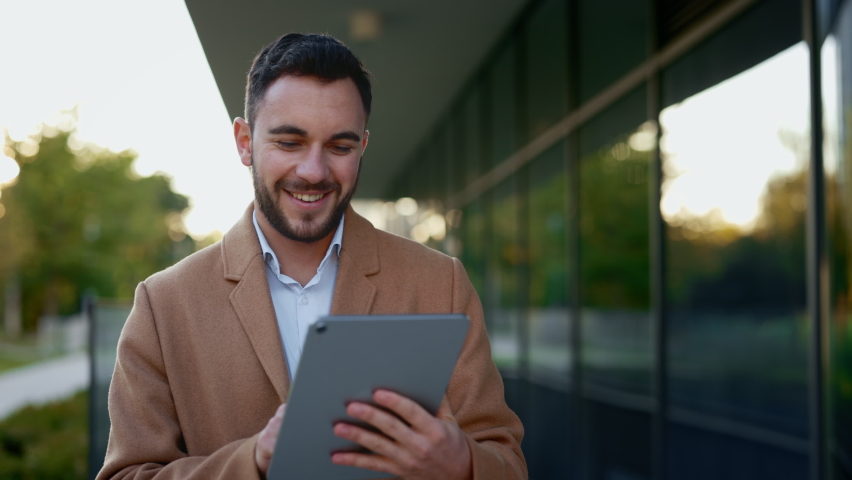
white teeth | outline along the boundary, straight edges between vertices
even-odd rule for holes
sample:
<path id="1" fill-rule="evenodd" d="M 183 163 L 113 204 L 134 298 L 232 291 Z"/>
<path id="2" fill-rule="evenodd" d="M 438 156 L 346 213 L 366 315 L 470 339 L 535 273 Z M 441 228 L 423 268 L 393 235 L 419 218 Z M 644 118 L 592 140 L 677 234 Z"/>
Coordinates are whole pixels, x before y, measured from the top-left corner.
<path id="1" fill-rule="evenodd" d="M 311 195 L 307 195 L 296 193 L 294 193 L 290 192 L 293 197 L 306 202 L 314 202 L 324 197 L 325 195 L 326 194 Z"/>

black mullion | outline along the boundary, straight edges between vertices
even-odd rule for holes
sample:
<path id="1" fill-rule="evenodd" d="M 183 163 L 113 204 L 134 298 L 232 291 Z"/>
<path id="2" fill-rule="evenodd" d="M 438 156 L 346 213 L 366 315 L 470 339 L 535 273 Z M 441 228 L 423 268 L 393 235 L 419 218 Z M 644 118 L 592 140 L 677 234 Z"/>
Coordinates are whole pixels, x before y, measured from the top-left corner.
<path id="1" fill-rule="evenodd" d="M 581 360 L 581 291 L 579 222 L 579 148 L 576 131 L 569 134 L 564 141 L 564 158 L 567 175 L 566 190 L 566 198 L 568 217 L 566 222 L 567 228 L 567 257 L 569 264 L 569 284 L 567 294 L 569 301 L 571 340 L 570 368 L 571 376 L 571 390 L 570 399 L 573 415 L 571 421 L 574 426 L 571 445 L 574 455 L 569 455 L 574 461 L 573 478 L 582 479 L 587 476 L 589 451 L 584 433 L 584 408 L 581 394 L 583 382 Z M 578 48 L 579 44 L 578 23 L 578 1 L 568 1 L 566 9 L 566 40 L 568 44 L 566 50 L 567 74 L 566 97 L 569 114 L 579 107 Z"/>
<path id="2" fill-rule="evenodd" d="M 512 150 L 517 151 L 522 145 L 527 143 L 527 129 L 529 122 L 526 114 L 527 100 L 525 93 L 527 84 L 526 79 L 528 70 L 526 50 L 527 42 L 527 24 L 529 13 L 513 34 L 515 40 L 514 83 L 515 122 L 514 127 L 516 144 Z M 518 396 L 520 409 L 525 419 L 529 419 L 530 394 L 529 383 L 529 338 L 528 313 L 526 309 L 528 294 L 528 288 L 517 288 L 516 306 L 518 326 L 519 359 L 518 366 L 519 389 Z M 513 180 L 516 205 L 515 209 L 517 230 L 515 239 L 522 254 L 520 264 L 515 264 L 512 270 L 518 281 L 519 286 L 528 286 L 528 274 L 525 276 L 525 265 L 528 254 L 525 241 L 527 230 L 528 217 L 525 207 L 525 169 L 521 169 L 513 175 Z"/>
<path id="3" fill-rule="evenodd" d="M 659 123 L 662 95 L 659 71 L 655 69 L 647 78 L 647 117 L 657 125 L 657 141 L 652 156 L 650 168 L 649 197 L 649 238 L 651 272 L 652 342 L 654 361 L 652 375 L 652 393 L 654 397 L 655 407 L 652 415 L 652 478 L 656 480 L 665 480 L 667 476 L 667 428 L 668 406 L 667 359 L 667 325 L 665 313 L 665 249 L 664 240 L 665 226 L 660 209 L 663 175 L 660 147 L 661 129 Z M 659 49 L 659 31 L 657 9 L 657 2 L 651 1 L 649 5 L 648 19 L 649 23 L 647 42 L 648 57 L 655 55 Z"/>
<path id="4" fill-rule="evenodd" d="M 810 448 L 810 479 L 815 480 L 822 480 L 828 471 L 825 444 L 825 415 L 823 389 L 823 373 L 822 316 L 823 312 L 822 299 L 822 284 L 820 270 L 825 261 L 824 252 L 824 171 L 822 148 L 823 141 L 820 43 L 818 37 L 818 19 L 815 0 L 803 0 L 803 33 L 809 48 L 810 97 L 811 123 L 811 154 L 808 182 L 807 251 L 808 307 L 811 324 L 811 333 L 809 359 L 809 404 L 811 429 Z"/>

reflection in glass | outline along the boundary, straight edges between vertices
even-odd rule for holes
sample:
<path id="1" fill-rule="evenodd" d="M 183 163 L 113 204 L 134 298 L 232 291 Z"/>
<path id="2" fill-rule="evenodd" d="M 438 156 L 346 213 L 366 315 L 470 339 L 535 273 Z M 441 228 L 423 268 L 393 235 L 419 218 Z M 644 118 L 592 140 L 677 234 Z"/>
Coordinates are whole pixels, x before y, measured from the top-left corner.
<path id="1" fill-rule="evenodd" d="M 434 198 L 440 202 L 446 202 L 451 193 L 451 180 L 452 176 L 449 151 L 449 133 L 446 125 L 442 125 L 437 130 L 433 136 L 428 140 L 432 142 L 431 155 L 433 163 L 433 170 Z"/>
<path id="2" fill-rule="evenodd" d="M 839 11 L 832 30 L 822 47 L 825 187 L 826 216 L 829 274 L 828 288 L 829 294 L 828 321 L 830 363 L 829 376 L 827 380 L 830 394 L 829 422 L 834 442 L 834 460 L 835 479 L 852 479 L 852 257 L 852 179 L 850 175 L 852 167 L 852 2 L 846 1 Z"/>
<path id="3" fill-rule="evenodd" d="M 585 102 L 646 60 L 651 7 L 649 0 L 581 0 L 577 2 L 579 38 L 578 45 L 578 74 L 580 103 Z"/>
<path id="4" fill-rule="evenodd" d="M 471 282 L 483 303 L 485 299 L 484 282 L 485 266 L 485 250 L 486 238 L 485 234 L 486 220 L 483 210 L 482 199 L 478 198 L 463 208 L 459 221 L 460 227 L 460 258 Z M 490 319 L 486 314 L 486 324 Z"/>
<path id="5" fill-rule="evenodd" d="M 648 433 L 651 428 L 651 416 L 647 413 L 623 409 L 592 401 L 584 401 L 583 415 L 585 423 L 584 435 L 587 440 L 590 454 L 586 461 L 588 474 L 580 478 L 600 480 L 649 480 L 651 476 L 651 443 Z"/>
<path id="6" fill-rule="evenodd" d="M 519 328 L 520 317 L 519 304 L 519 268 L 523 261 L 524 253 L 520 243 L 519 232 L 519 200 L 515 178 L 511 177 L 495 188 L 489 216 L 491 228 L 487 257 L 486 300 L 486 315 L 490 317 L 492 328 L 490 333 L 493 358 L 498 367 L 508 370 L 518 369 L 520 359 Z"/>
<path id="7" fill-rule="evenodd" d="M 526 82 L 527 130 L 526 141 L 531 140 L 562 118 L 567 113 L 567 67 L 566 2 L 562 0 L 548 0 L 539 4 L 530 17 L 526 30 L 525 50 L 526 54 Z"/>
<path id="8" fill-rule="evenodd" d="M 516 45 L 513 41 L 503 46 L 491 65 L 488 75 L 489 87 L 489 93 L 487 102 L 489 135 L 488 154 L 486 160 L 485 171 L 489 170 L 514 152 L 518 146 L 516 119 L 517 111 L 515 94 L 516 84 L 515 78 L 516 72 Z"/>
<path id="9" fill-rule="evenodd" d="M 530 164 L 529 177 L 530 182 L 529 193 L 529 305 L 530 365 L 533 372 L 550 374 L 557 382 L 567 382 L 570 363 L 570 333 L 569 320 L 567 226 L 567 178 L 564 166 L 564 144 L 560 142 Z"/>
<path id="10" fill-rule="evenodd" d="M 660 118 L 663 135 L 660 142 L 664 173 L 661 207 L 666 229 L 666 310 L 668 317 L 669 392 L 672 409 L 685 409 L 729 418 L 801 437 L 807 435 L 807 323 L 805 275 L 805 220 L 808 147 L 808 62 L 805 44 L 799 44 L 748 70 L 662 111 Z"/>
<path id="11" fill-rule="evenodd" d="M 645 395 L 650 392 L 651 347 L 650 322 L 649 193 L 648 172 L 653 144 L 642 144 L 630 140 L 643 134 L 645 127 L 620 135 L 613 129 L 621 122 L 634 120 L 639 125 L 644 114 L 644 95 L 632 94 L 580 130 L 581 159 L 580 164 L 579 220 L 582 341 L 581 358 L 584 382 L 596 385 Z"/>
<path id="12" fill-rule="evenodd" d="M 454 191 L 463 189 L 482 174 L 481 165 L 481 138 L 482 134 L 481 125 L 482 100 L 481 89 L 477 86 L 467 91 L 453 115 L 451 121 L 453 137 L 452 146 L 454 166 L 452 168 L 455 178 L 451 179 L 453 183 Z"/>

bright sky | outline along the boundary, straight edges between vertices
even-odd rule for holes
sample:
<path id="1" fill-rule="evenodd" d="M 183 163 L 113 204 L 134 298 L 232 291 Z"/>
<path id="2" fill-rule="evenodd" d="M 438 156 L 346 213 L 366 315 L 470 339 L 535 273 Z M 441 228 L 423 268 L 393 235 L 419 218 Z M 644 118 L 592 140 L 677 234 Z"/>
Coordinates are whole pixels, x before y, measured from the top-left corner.
<path id="1" fill-rule="evenodd" d="M 782 143 L 778 132 L 787 132 L 807 142 L 809 132 L 809 98 L 808 49 L 804 43 L 800 43 L 748 70 L 664 110 L 659 119 L 665 135 L 661 139 L 667 177 L 672 176 L 663 186 L 661 206 L 664 217 L 673 218 L 680 214 L 705 215 L 717 208 L 727 222 L 749 229 L 760 212 L 762 195 L 769 180 L 778 175 L 789 175 L 803 166 L 791 150 Z"/>
<path id="2" fill-rule="evenodd" d="M 185 221 L 190 233 L 197 236 L 216 230 L 227 231 L 237 220 L 253 197 L 250 175 L 240 163 L 234 146 L 230 121 L 183 0 L 148 0 L 137 2 L 106 0 L 45 1 L 0 0 L 0 63 L 0 128 L 7 127 L 13 138 L 21 139 L 39 123 L 61 110 L 80 105 L 80 138 L 115 150 L 132 148 L 138 152 L 137 171 L 145 176 L 161 170 L 172 177 L 174 189 L 190 197 L 192 207 Z"/>

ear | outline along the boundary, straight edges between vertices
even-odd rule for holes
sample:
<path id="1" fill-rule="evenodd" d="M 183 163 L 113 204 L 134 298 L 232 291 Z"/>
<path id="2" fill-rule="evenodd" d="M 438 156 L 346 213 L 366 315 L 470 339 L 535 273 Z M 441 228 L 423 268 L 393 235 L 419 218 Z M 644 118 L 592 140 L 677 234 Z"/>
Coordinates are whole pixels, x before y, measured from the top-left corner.
<path id="1" fill-rule="evenodd" d="M 363 154 L 367 147 L 368 143 L 369 134 L 369 130 L 364 130 L 364 133 L 362 141 L 362 150 L 361 154 L 363 155 Z"/>
<path id="2" fill-rule="evenodd" d="M 233 129 L 235 141 L 240 158 L 243 165 L 250 167 L 252 166 L 252 145 L 251 128 L 245 120 L 239 117 L 234 120 Z"/>

